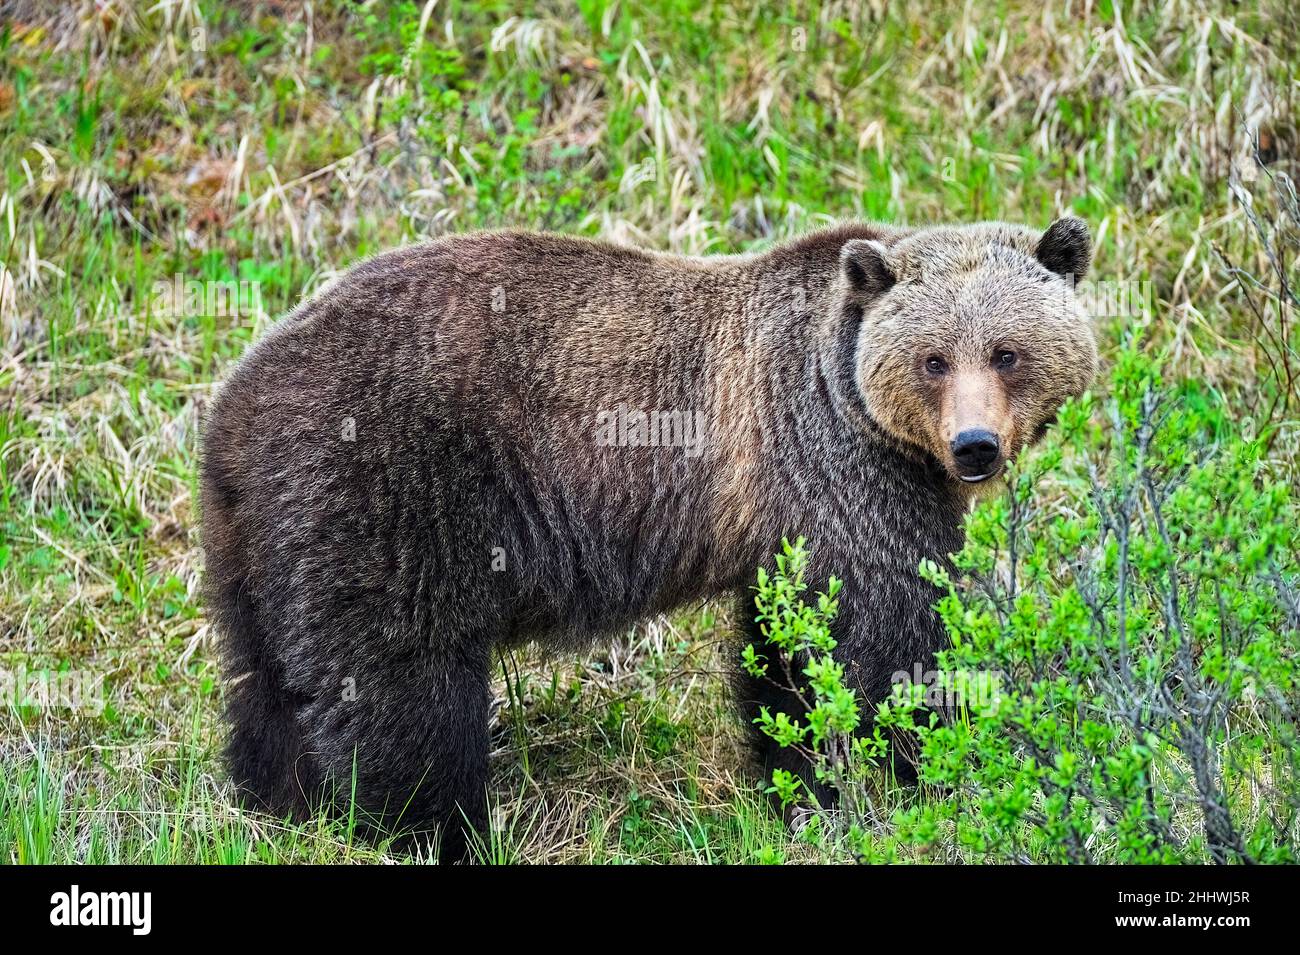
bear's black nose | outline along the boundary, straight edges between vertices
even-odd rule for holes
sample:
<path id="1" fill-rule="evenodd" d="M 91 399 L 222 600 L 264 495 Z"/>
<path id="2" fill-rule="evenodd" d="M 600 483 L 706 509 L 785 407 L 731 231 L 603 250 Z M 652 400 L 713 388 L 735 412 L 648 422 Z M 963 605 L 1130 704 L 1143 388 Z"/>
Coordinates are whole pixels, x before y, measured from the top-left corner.
<path id="1" fill-rule="evenodd" d="M 999 455 L 1000 445 L 998 436 L 992 432 L 980 429 L 971 429 L 960 432 L 950 445 L 951 450 L 959 469 L 968 474 L 979 474 L 985 472 Z"/>

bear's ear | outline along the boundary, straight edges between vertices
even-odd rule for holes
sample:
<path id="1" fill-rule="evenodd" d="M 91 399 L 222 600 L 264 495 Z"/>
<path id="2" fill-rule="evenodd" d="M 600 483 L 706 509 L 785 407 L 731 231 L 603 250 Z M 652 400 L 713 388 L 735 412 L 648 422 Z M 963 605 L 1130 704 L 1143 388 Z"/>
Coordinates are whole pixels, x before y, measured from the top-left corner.
<path id="1" fill-rule="evenodd" d="M 897 277 L 889 262 L 886 248 L 878 240 L 849 240 L 843 245 L 840 255 L 841 265 L 850 289 L 856 296 L 869 298 L 884 293 L 896 283 Z"/>
<path id="2" fill-rule="evenodd" d="M 1041 237 L 1035 249 L 1035 256 L 1042 266 L 1059 275 L 1081 279 L 1089 267 L 1091 256 L 1091 242 L 1087 224 L 1077 217 L 1069 216 L 1056 220 Z"/>

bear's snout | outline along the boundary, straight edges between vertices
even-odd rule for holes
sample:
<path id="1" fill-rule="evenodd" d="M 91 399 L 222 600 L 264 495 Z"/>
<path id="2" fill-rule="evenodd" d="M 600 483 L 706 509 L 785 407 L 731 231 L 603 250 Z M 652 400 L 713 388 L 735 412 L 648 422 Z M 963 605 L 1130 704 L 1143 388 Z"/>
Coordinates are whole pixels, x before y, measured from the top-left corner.
<path id="1" fill-rule="evenodd" d="M 978 428 L 961 431 L 950 443 L 950 449 L 963 481 L 972 482 L 979 481 L 991 476 L 1000 455 L 1001 448 L 999 438 L 994 432 Z"/>

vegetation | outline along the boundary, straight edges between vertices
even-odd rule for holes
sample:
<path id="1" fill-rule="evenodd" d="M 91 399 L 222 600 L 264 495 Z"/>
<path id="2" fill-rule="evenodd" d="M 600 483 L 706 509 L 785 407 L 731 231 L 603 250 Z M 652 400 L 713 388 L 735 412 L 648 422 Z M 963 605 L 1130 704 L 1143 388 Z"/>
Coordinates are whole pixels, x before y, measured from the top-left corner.
<path id="1" fill-rule="evenodd" d="M 1300 820 L 1296 719 L 1300 685 L 1300 516 L 1290 487 L 1269 477 L 1261 453 L 1264 442 L 1234 435 L 1213 399 L 1192 382 L 1175 390 L 1162 383 L 1156 363 L 1128 347 L 1117 356 L 1105 427 L 1097 426 L 1091 399 L 1066 407 L 1057 438 L 1013 478 L 1010 494 L 982 504 L 969 519 L 966 545 L 949 567 L 928 560 L 921 573 L 948 593 L 937 606 L 953 641 L 931 672 L 896 681 L 894 698 L 878 707 L 867 734 L 858 703 L 830 656 L 837 580 L 811 605 L 803 599 L 804 542 L 786 546 L 774 578 L 759 577 L 758 604 L 766 635 L 789 659 L 800 660 L 810 706 L 801 715 L 763 713 L 761 727 L 778 744 L 800 747 L 842 795 L 835 807 L 819 807 L 804 835 L 826 850 L 869 860 L 895 860 L 919 853 L 930 859 L 1012 862 L 1295 862 Z M 915 799 L 887 814 L 880 812 L 880 778 L 892 745 L 915 760 L 922 785 Z M 786 803 L 813 802 L 803 788 L 778 769 L 772 787 Z M 1065 475 L 1066 491 L 1047 503 L 1035 492 L 1047 474 Z M 768 669 L 748 647 L 745 660 L 753 673 Z"/>
<path id="2" fill-rule="evenodd" d="M 555 229 L 689 254 L 755 250 L 838 217 L 918 223 L 993 218 L 1041 223 L 1070 210 L 1094 226 L 1096 280 L 1142 290 L 1140 307 L 1097 307 L 1107 369 L 1099 388 L 1017 472 L 1012 493 L 972 515 L 970 544 L 952 567 L 930 567 L 954 641 L 945 669 L 1005 673 L 999 703 L 932 724 L 916 699 L 900 697 L 882 718 L 920 750 L 923 785 L 905 788 L 851 764 L 889 757 L 863 743 L 835 768 L 857 800 L 790 833 L 749 778 L 722 673 L 737 652 L 725 609 L 688 607 L 579 660 L 506 655 L 495 687 L 492 861 L 725 862 L 841 860 L 1290 859 L 1296 850 L 1296 493 L 1300 447 L 1295 275 L 1300 231 L 1294 187 L 1297 14 L 1290 4 L 1189 0 L 688 3 L 684 2 L 236 2 L 10 3 L 0 30 L 0 715 L 0 857 L 10 861 L 344 862 L 395 858 L 355 840 L 345 824 L 292 825 L 238 811 L 218 763 L 220 687 L 198 589 L 196 433 L 215 381 L 276 316 L 366 254 L 447 232 L 508 225 Z M 826 673 L 831 737 L 849 707 Z"/>

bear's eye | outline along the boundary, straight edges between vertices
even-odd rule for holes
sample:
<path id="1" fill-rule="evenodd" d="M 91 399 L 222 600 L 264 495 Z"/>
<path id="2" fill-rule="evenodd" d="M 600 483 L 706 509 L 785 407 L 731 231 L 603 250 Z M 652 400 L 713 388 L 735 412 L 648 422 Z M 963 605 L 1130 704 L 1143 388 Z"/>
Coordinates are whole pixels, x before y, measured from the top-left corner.
<path id="1" fill-rule="evenodd" d="M 925 363 L 927 370 L 934 374 L 942 374 L 946 372 L 948 367 L 946 361 L 940 356 L 936 355 L 932 355 L 926 358 Z"/>
<path id="2" fill-rule="evenodd" d="M 996 367 L 1005 369 L 1012 367 L 1016 364 L 1017 356 L 1014 351 L 1006 350 L 995 351 L 994 360 Z"/>

